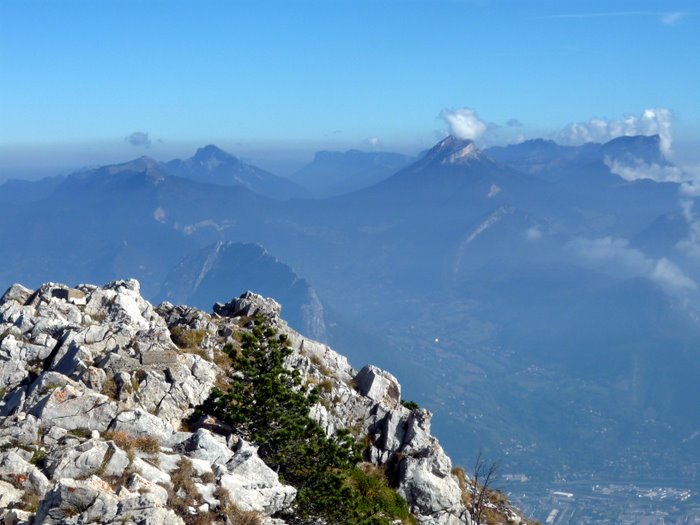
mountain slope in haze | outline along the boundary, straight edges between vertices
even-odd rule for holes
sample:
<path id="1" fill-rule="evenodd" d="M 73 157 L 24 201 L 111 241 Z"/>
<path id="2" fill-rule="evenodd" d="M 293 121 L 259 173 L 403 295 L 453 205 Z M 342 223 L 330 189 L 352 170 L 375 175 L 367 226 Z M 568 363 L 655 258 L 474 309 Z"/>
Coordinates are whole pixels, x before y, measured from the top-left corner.
<path id="1" fill-rule="evenodd" d="M 639 135 L 618 137 L 605 143 L 588 143 L 578 146 L 570 146 L 560 145 L 551 140 L 537 139 L 527 140 L 517 144 L 490 147 L 485 150 L 486 155 L 519 171 L 536 174 L 561 173 L 575 166 L 589 166 L 595 164 L 603 164 L 608 160 L 618 161 L 626 164 L 640 162 L 648 164 L 669 165 L 661 150 L 661 141 L 658 135 L 646 136 Z"/>
<path id="2" fill-rule="evenodd" d="M 387 152 L 367 152 L 355 150 L 350 150 L 345 152 L 321 151 L 316 153 L 312 162 L 303 167 L 292 176 L 292 180 L 305 187 L 316 197 L 327 197 L 355 191 L 372 185 L 388 177 L 415 160 L 411 156 Z"/>
<path id="3" fill-rule="evenodd" d="M 480 446 L 507 460 L 507 466 L 543 479 L 553 479 L 564 464 L 586 478 L 620 472 L 630 480 L 641 472 L 684 472 L 689 479 L 700 479 L 700 465 L 693 471 L 693 441 L 678 448 L 672 444 L 700 427 L 697 412 L 681 401 L 700 381 L 696 346 L 699 272 L 697 260 L 678 251 L 692 233 L 679 205 L 679 185 L 648 180 L 627 181 L 612 173 L 600 153 L 587 157 L 545 143 L 547 170 L 518 171 L 510 161 L 497 160 L 468 142 L 447 137 L 417 161 L 370 188 L 325 199 L 272 200 L 240 186 L 221 186 L 173 176 L 164 165 L 144 159 L 71 176 L 30 206 L 4 207 L 5 219 L 0 225 L 1 278 L 7 284 L 20 279 L 33 286 L 39 279 L 70 282 L 107 281 L 124 274 L 138 277 L 152 298 L 180 260 L 192 254 L 192 266 L 184 265 L 182 286 L 172 289 L 188 297 L 203 272 L 201 284 L 225 277 L 217 271 L 202 272 L 208 257 L 219 260 L 210 246 L 216 242 L 259 243 L 310 282 L 323 300 L 324 311 L 380 337 L 371 360 L 396 364 L 412 399 L 448 409 L 434 420 L 436 428 L 450 428 L 447 442 L 457 456 L 469 445 Z M 655 159 L 659 152 L 655 140 L 625 138 L 610 146 L 619 157 Z M 633 431 L 634 451 L 616 446 Z M 283 288 L 296 279 L 290 273 L 279 271 Z M 679 367 L 684 368 L 684 386 L 673 381 Z M 238 259 L 256 265 L 256 254 Z M 264 273 L 253 267 L 250 276 L 262 279 Z M 332 322 L 327 322 L 329 339 L 333 341 Z M 655 453 L 663 442 L 664 458 Z M 667 407 L 678 405 L 671 418 Z M 637 322 L 650 330 L 634 330 Z"/>
<path id="4" fill-rule="evenodd" d="M 204 183 L 226 186 L 232 186 L 239 185 L 257 193 L 277 199 L 284 199 L 304 197 L 309 194 L 306 190 L 289 179 L 278 176 L 244 162 L 230 154 L 213 145 L 209 145 L 199 149 L 191 158 L 185 160 L 175 159 L 166 164 L 167 170 L 174 175 Z"/>
<path id="5" fill-rule="evenodd" d="M 30 202 L 36 201 L 46 197 L 57 187 L 62 183 L 65 178 L 64 176 L 54 176 L 35 180 L 8 179 L 0 185 L 0 203 L 4 206 L 20 206 Z"/>
<path id="6" fill-rule="evenodd" d="M 206 308 L 227 298 L 221 296 L 222 290 L 251 290 L 266 296 L 275 296 L 285 307 L 285 316 L 291 325 L 317 340 L 327 341 L 325 311 L 314 289 L 290 267 L 266 252 L 260 245 L 229 242 L 217 243 L 199 250 L 183 258 L 169 273 L 165 279 L 159 298 L 170 302 L 187 304 L 200 308 Z"/>
<path id="7" fill-rule="evenodd" d="M 448 136 L 437 144 L 419 159 L 390 177 L 372 187 L 359 192 L 364 195 L 379 194 L 386 198 L 393 198 L 392 193 L 399 198 L 401 194 L 408 194 L 416 192 L 413 196 L 425 200 L 449 198 L 449 202 L 468 197 L 497 200 L 504 198 L 504 194 L 508 194 L 508 199 L 525 199 L 534 191 L 546 190 L 547 183 L 523 173 L 517 172 L 498 162 L 483 152 L 471 141 Z"/>
<path id="8" fill-rule="evenodd" d="M 4 283 L 13 279 L 35 286 L 41 278 L 41 274 L 56 281 L 105 281 L 121 273 L 142 279 L 147 295 L 155 294 L 164 275 L 184 253 L 218 240 L 227 228 L 255 229 L 248 225 L 261 223 L 258 211 L 274 202 L 239 186 L 225 187 L 198 183 L 187 179 L 171 176 L 163 164 L 147 157 L 133 161 L 80 172 L 69 176 L 43 198 L 9 213 L 0 225 L 0 238 L 5 246 L 22 245 L 22 250 L 6 250 L 0 277 Z"/>
<path id="9" fill-rule="evenodd" d="M 664 158 L 659 135 L 647 136 L 625 136 L 616 138 L 603 144 L 589 143 L 579 146 L 562 146 L 550 140 L 534 139 L 515 145 L 488 148 L 484 153 L 517 171 L 531 174 L 554 185 L 566 195 L 564 203 L 567 207 L 581 211 L 577 223 L 583 222 L 600 234 L 613 234 L 628 237 L 634 236 L 642 229 L 662 215 L 677 208 L 679 187 L 676 183 L 658 182 L 646 178 L 643 171 L 654 165 L 658 169 L 675 168 Z M 621 167 L 630 172 L 641 170 L 637 180 L 626 180 L 615 172 Z"/>

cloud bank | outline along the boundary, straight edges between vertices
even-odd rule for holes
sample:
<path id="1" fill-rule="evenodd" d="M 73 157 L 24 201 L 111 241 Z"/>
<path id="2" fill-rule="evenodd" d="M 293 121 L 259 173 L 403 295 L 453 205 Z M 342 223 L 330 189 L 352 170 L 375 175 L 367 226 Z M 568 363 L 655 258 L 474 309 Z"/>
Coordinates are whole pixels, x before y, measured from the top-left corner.
<path id="1" fill-rule="evenodd" d="M 456 138 L 468 140 L 476 140 L 487 131 L 489 127 L 487 123 L 481 120 L 473 109 L 465 107 L 453 110 L 444 110 L 440 113 L 440 117 L 445 120 L 450 129 L 450 134 Z"/>
<path id="2" fill-rule="evenodd" d="M 684 170 L 674 165 L 662 165 L 654 163 L 650 164 L 642 162 L 638 162 L 630 164 L 617 160 L 605 159 L 605 162 L 611 172 L 628 181 L 633 181 L 647 179 L 659 182 L 665 182 L 684 183 L 692 178 L 692 177 L 684 172 Z"/>
<path id="3" fill-rule="evenodd" d="M 639 250 L 629 246 L 629 241 L 621 238 L 608 237 L 593 239 L 578 238 L 568 243 L 568 248 L 581 258 L 595 264 L 609 264 L 632 276 L 642 276 L 650 279 L 669 291 L 679 292 L 697 289 L 697 284 L 680 269 L 676 264 L 664 257 L 657 259 L 649 257 Z"/>
<path id="4" fill-rule="evenodd" d="M 671 110 L 664 108 L 648 108 L 643 111 L 641 115 L 637 116 L 629 115 L 617 120 L 594 118 L 586 122 L 570 123 L 560 132 L 558 138 L 563 143 L 575 145 L 591 142 L 605 142 L 621 136 L 648 135 L 659 134 L 661 151 L 665 156 L 669 156 L 671 151 L 673 114 Z"/>

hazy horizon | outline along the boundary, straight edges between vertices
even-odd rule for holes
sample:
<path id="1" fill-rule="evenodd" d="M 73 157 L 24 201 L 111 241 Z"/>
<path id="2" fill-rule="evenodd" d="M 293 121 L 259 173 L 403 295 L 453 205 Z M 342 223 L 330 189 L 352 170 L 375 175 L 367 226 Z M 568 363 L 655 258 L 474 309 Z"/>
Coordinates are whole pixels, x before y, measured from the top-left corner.
<path id="1" fill-rule="evenodd" d="M 94 144 L 0 145 L 0 183 L 10 179 L 33 180 L 59 175 L 65 175 L 82 169 L 121 163 L 144 156 L 163 162 L 179 158 L 189 158 L 201 147 L 213 144 L 246 162 L 281 176 L 288 177 L 313 160 L 315 153 L 322 151 L 346 151 L 351 150 L 401 153 L 407 155 L 414 156 L 431 147 L 440 139 L 436 136 L 433 141 L 423 144 L 397 145 L 381 145 L 336 143 L 300 144 L 293 146 L 288 144 L 270 145 L 245 145 L 225 140 L 208 140 L 153 144 L 146 148 L 137 148 L 123 143 L 106 141 Z M 700 149 L 697 142 L 674 141 L 672 154 L 668 159 L 677 165 L 695 171 L 700 163 Z M 508 143 L 482 144 L 485 147 L 504 145 Z M 556 137 L 531 137 L 542 138 L 556 141 Z"/>

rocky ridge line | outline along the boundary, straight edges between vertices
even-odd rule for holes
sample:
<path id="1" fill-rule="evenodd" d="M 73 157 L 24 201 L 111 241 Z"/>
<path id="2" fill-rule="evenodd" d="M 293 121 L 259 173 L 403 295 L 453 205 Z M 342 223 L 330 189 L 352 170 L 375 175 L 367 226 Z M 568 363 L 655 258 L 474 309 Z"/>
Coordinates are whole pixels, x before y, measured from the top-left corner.
<path id="1" fill-rule="evenodd" d="M 401 405 L 401 386 L 391 374 L 371 366 L 355 372 L 345 357 L 291 330 L 281 318 L 278 303 L 249 292 L 229 303 L 215 305 L 213 315 L 196 309 L 164 303 L 154 308 L 140 296 L 138 281 L 111 282 L 103 287 L 82 284 L 74 288 L 50 282 L 33 291 L 15 284 L 0 298 L 0 517 L 6 525 L 108 523 L 186 524 L 198 516 L 211 521 L 225 512 L 225 522 L 283 524 L 275 515 L 292 508 L 297 490 L 282 483 L 258 456 L 254 446 L 209 419 L 189 429 L 186 423 L 194 410 L 225 377 L 220 348 L 227 343 L 235 344 L 249 317 L 261 315 L 290 341 L 293 350 L 285 365 L 300 372 L 305 383 L 320 385 L 321 402 L 312 408 L 312 415 L 330 435 L 337 429 L 348 429 L 367 444 L 366 459 L 386 469 L 397 491 L 407 500 L 414 515 L 422 524 L 449 525 L 472 522 L 458 477 L 452 473 L 452 463 L 430 432 L 430 413 L 423 409 L 409 409 Z M 500 508 L 504 523 L 520 523 L 520 517 L 509 507 Z M 178 348 L 171 336 L 184 336 Z"/>

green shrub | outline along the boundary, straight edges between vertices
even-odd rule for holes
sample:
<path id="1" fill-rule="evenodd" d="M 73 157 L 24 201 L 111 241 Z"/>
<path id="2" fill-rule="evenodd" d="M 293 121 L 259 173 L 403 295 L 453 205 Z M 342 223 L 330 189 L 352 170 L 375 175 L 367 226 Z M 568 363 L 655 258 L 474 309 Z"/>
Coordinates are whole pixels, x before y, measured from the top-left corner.
<path id="1" fill-rule="evenodd" d="M 410 410 L 415 410 L 420 408 L 418 404 L 418 403 L 415 402 L 410 400 L 405 400 L 401 399 L 401 404 L 406 408 Z"/>
<path id="2" fill-rule="evenodd" d="M 43 467 L 47 458 L 47 454 L 44 450 L 38 449 L 34 451 L 34 452 L 29 462 L 33 465 L 37 466 L 41 468 Z"/>
<path id="3" fill-rule="evenodd" d="M 298 492 L 295 502 L 295 518 L 307 522 L 319 518 L 329 523 L 389 525 L 395 518 L 411 524 L 415 522 L 408 512 L 406 503 L 389 487 L 383 474 L 380 481 L 375 472 L 369 474 L 357 466 L 362 448 L 347 431 L 341 431 L 331 438 L 327 437 L 324 431 L 309 415 L 310 408 L 318 401 L 318 391 L 301 385 L 300 372 L 286 370 L 284 360 L 291 352 L 285 336 L 278 336 L 259 316 L 254 318 L 251 332 L 242 333 L 240 351 L 227 347 L 235 370 L 240 373 L 231 376 L 227 390 L 215 389 L 200 410 L 217 417 L 231 426 L 235 432 L 258 445 L 258 454 L 268 466 L 277 471 L 283 482 L 295 486 Z"/>

